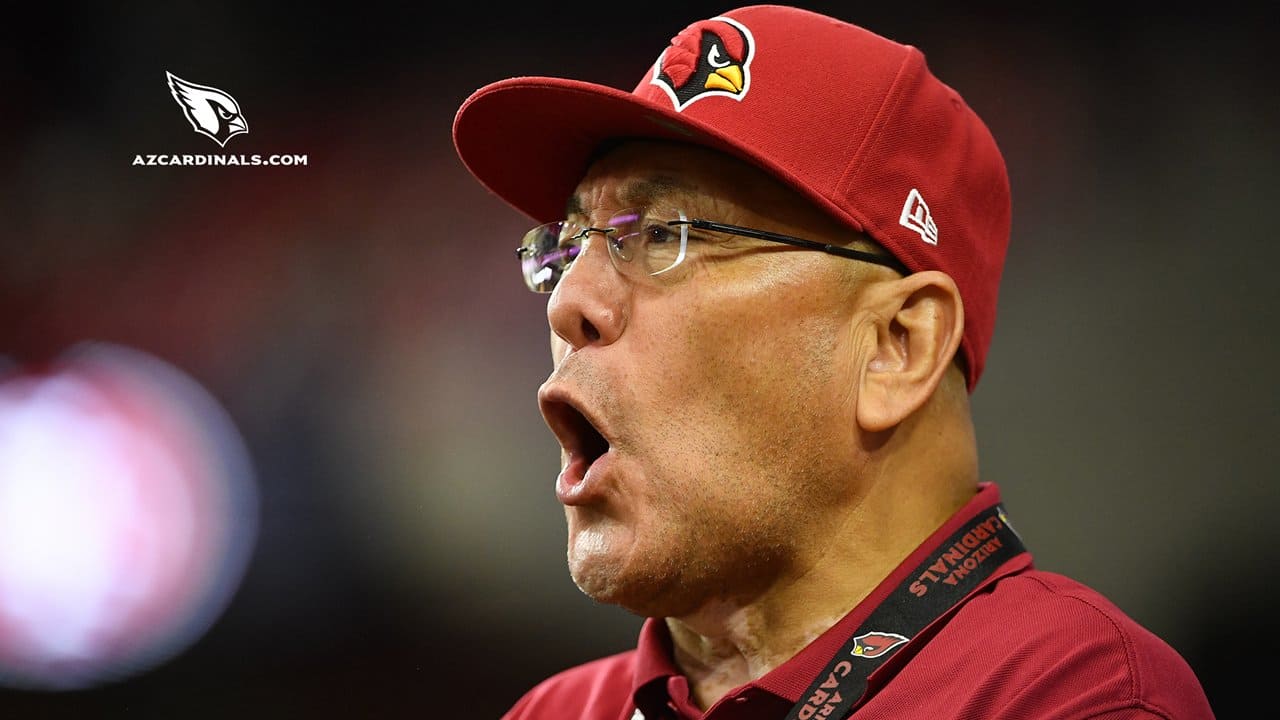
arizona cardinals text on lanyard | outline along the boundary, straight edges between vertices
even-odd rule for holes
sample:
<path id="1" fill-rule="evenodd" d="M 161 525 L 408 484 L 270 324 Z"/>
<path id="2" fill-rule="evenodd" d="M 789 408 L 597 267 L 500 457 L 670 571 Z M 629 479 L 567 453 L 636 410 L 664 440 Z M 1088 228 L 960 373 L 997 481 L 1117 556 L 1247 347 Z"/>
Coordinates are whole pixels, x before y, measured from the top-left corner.
<path id="1" fill-rule="evenodd" d="M 1021 540 L 1009 524 L 1003 506 L 998 504 L 981 513 L 945 541 L 876 607 L 819 675 L 787 716 L 787 720 L 841 720 L 865 700 L 869 676 L 918 633 L 949 610 L 986 579 L 1005 561 L 1025 551 Z"/>

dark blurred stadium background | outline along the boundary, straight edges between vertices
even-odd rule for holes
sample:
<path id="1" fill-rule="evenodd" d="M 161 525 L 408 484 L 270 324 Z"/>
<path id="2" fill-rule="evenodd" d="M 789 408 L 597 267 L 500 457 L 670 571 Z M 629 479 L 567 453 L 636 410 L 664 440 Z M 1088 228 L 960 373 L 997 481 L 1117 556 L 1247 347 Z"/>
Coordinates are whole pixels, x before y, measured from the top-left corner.
<path id="1" fill-rule="evenodd" d="M 564 570 L 562 516 L 552 492 L 558 453 L 535 408 L 534 391 L 549 369 L 543 300 L 524 291 L 510 249 L 529 222 L 478 187 L 455 158 L 449 136 L 454 110 L 473 88 L 512 74 L 570 75 L 630 89 L 676 30 L 732 6 L 708 2 L 450 8 L 370 2 L 334 7 L 300 3 L 30 5 L 0 30 L 0 349 L 13 377 L 56 361 L 73 345 L 91 339 L 139 350 L 187 374 L 227 411 L 251 459 L 259 510 L 243 575 L 207 629 L 166 661 L 67 692 L 17 685 L 0 690 L 0 718 L 495 718 L 537 679 L 578 661 L 630 647 L 640 620 L 581 597 Z M 1014 189 L 1013 233 L 989 366 L 975 396 L 984 477 L 1002 482 L 1013 517 L 1043 566 L 1086 579 L 1178 648 L 1201 674 L 1220 718 L 1267 694 L 1278 630 L 1271 607 L 1277 500 L 1277 248 L 1274 233 L 1280 141 L 1275 22 L 1263 5 L 1064 4 L 1063 10 L 951 3 L 808 3 L 925 50 L 931 66 L 987 119 L 1006 154 Z M 234 94 L 251 128 L 222 149 L 192 131 L 164 85 L 166 71 Z M 307 167 L 132 167 L 136 153 L 306 153 Z"/>

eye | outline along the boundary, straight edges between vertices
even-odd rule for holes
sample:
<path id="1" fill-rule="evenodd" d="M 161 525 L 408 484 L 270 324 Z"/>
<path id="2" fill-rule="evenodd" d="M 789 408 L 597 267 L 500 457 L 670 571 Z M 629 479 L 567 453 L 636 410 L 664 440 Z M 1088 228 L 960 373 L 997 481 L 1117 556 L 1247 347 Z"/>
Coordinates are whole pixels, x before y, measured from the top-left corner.
<path id="1" fill-rule="evenodd" d="M 713 68 L 722 68 L 731 64 L 731 61 L 723 58 L 721 46 L 717 43 L 712 46 L 707 55 L 707 63 Z"/>
<path id="2" fill-rule="evenodd" d="M 679 231 L 665 221 L 650 221 L 645 227 L 642 236 L 646 245 L 659 245 L 679 241 Z"/>

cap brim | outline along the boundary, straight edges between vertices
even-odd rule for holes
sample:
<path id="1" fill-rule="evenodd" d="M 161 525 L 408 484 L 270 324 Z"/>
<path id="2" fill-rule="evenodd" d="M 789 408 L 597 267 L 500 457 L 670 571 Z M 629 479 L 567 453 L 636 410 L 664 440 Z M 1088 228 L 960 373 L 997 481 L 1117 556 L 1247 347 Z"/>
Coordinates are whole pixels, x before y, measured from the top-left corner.
<path id="1" fill-rule="evenodd" d="M 690 142 L 726 152 L 760 165 L 785 179 L 789 173 L 734 142 L 716 129 L 616 88 L 574 80 L 544 77 L 518 77 L 497 82 L 477 90 L 460 107 L 453 124 L 453 139 L 461 161 L 483 186 L 539 223 L 563 218 L 566 202 L 585 172 L 594 152 L 606 140 L 625 138 L 667 139 Z"/>

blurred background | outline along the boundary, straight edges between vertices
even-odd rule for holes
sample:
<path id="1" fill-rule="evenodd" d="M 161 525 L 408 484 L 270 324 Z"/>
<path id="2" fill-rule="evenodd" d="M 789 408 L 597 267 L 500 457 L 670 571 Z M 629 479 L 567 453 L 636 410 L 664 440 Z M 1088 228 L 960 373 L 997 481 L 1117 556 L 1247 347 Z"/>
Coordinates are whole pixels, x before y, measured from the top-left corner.
<path id="1" fill-rule="evenodd" d="M 544 300 L 525 291 L 510 249 L 530 222 L 479 188 L 454 156 L 449 132 L 455 109 L 475 87 L 513 74 L 567 75 L 630 89 L 678 29 L 733 6 L 707 2 L 444 8 L 371 1 L 333 8 L 301 3 L 31 5 L 0 32 L 0 452 L 0 612 L 0 717 L 17 718 L 497 717 L 532 683 L 566 666 L 632 646 L 640 619 L 582 597 L 565 570 L 563 517 L 552 491 L 559 455 L 533 400 L 549 369 Z M 1265 693 L 1278 637 L 1268 553 L 1277 545 L 1278 245 L 1271 236 L 1280 178 L 1280 111 L 1275 82 L 1276 22 L 1263 4 L 1081 5 L 1055 11 L 1010 3 L 807 3 L 924 50 L 933 69 L 987 120 L 1007 156 L 1014 192 L 1013 233 L 988 368 L 974 396 L 984 477 L 1001 482 L 1008 506 L 1040 565 L 1088 581 L 1179 650 L 1200 674 L 1219 717 L 1235 717 Z M 236 97 L 250 128 L 221 147 L 192 131 L 166 86 L 166 71 Z M 135 154 L 306 154 L 305 167 L 134 167 Z M 35 446 L 51 451 L 58 467 L 16 453 Z"/>

